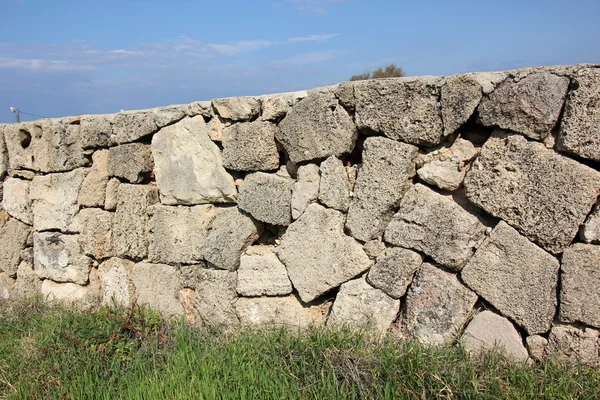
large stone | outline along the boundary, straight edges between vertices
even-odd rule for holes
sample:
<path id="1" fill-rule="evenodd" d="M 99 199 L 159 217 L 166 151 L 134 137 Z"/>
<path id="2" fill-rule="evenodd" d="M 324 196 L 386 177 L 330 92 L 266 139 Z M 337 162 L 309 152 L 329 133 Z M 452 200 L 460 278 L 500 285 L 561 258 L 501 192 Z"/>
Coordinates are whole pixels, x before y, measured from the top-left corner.
<path id="1" fill-rule="evenodd" d="M 223 137 L 223 133 L 226 127 L 231 125 L 231 122 L 223 121 L 217 114 L 207 123 L 209 138 L 213 141 L 217 142 L 221 142 Z"/>
<path id="2" fill-rule="evenodd" d="M 600 277 L 600 246 L 582 244 L 578 243 L 566 249 L 562 256 L 560 302 L 560 320 L 567 322 L 579 322 L 600 328 L 600 293 L 599 289 Z"/>
<path id="3" fill-rule="evenodd" d="M 258 254 L 245 254 L 240 257 L 240 266 L 238 272 L 237 293 L 243 296 L 276 296 L 287 295 L 292 292 L 292 286 L 287 274 L 286 268 L 279 260 L 276 254 L 272 251 L 268 251 L 258 252 Z"/>
<path id="4" fill-rule="evenodd" d="M 421 265 L 423 260 L 422 256 L 413 251 L 397 247 L 388 248 L 385 255 L 377 258 L 375 265 L 371 268 L 367 276 L 367 281 L 373 286 L 383 291 L 389 296 L 393 298 L 398 299 L 406 293 L 407 289 L 411 282 L 415 273 Z"/>
<path id="5" fill-rule="evenodd" d="M 186 110 L 187 115 L 192 117 L 197 115 L 201 115 L 207 119 L 213 118 L 214 114 L 211 101 L 201 101 L 197 102 L 194 102 L 187 105 Z"/>
<path id="6" fill-rule="evenodd" d="M 21 260 L 21 252 L 26 246 L 28 238 L 31 233 L 31 227 L 15 219 L 9 219 L 7 222 L 4 217 L 0 221 L 0 271 L 1 271 L 12 277 L 16 276 L 18 267 Z M 7 215 L 2 210 L 2 214 Z"/>
<path id="7" fill-rule="evenodd" d="M 286 226 L 290 224 L 291 220 L 291 204 L 293 180 L 267 173 L 258 172 L 247 176 L 240 187 L 239 198 L 239 208 L 249 213 L 258 220 L 269 224 Z"/>
<path id="8" fill-rule="evenodd" d="M 508 79 L 500 84 L 495 90 L 483 99 L 478 109 L 478 122 L 487 126 L 496 126 L 500 128 L 522 133 L 533 139 L 540 140 L 548 136 L 558 120 L 565 100 L 569 83 L 569 78 L 561 77 L 545 72 L 532 74 L 517 82 L 512 79 Z"/>
<path id="9" fill-rule="evenodd" d="M 221 98 L 212 100 L 212 105 L 220 117 L 229 120 L 238 121 L 251 120 L 257 118 L 261 111 L 261 104 L 259 100 L 251 97 L 233 97 L 231 98 Z"/>
<path id="10" fill-rule="evenodd" d="M 341 212 L 323 207 L 317 204 L 310 204 L 302 216 L 288 227 L 278 250 L 278 256 L 287 268 L 288 274 L 302 301 L 308 303 L 345 282 L 365 272 L 371 265 L 370 259 L 364 252 L 361 245 L 352 238 L 345 235 L 343 231 L 344 221 L 344 216 Z"/>
<path id="11" fill-rule="evenodd" d="M 135 288 L 132 279 L 132 274 L 135 263 L 129 260 L 117 258 L 111 258 L 102 263 L 98 268 L 99 277 L 101 285 L 101 304 L 108 304 L 112 306 L 113 302 L 124 307 L 130 307 L 134 305 L 136 299 L 135 292 Z"/>
<path id="12" fill-rule="evenodd" d="M 58 283 L 47 279 L 42 281 L 40 288 L 40 292 L 46 301 L 58 301 L 70 304 L 76 304 L 81 307 L 92 307 L 97 304 L 98 296 L 99 298 L 98 287 L 99 286 L 93 285 L 82 286 L 71 282 L 63 283 Z"/>
<path id="13" fill-rule="evenodd" d="M 356 123 L 359 129 L 368 129 L 379 132 L 392 139 L 412 144 L 426 146 L 432 146 L 440 143 L 443 135 L 443 127 L 441 109 L 439 100 L 440 92 L 436 78 L 421 77 L 419 78 L 407 78 L 363 81 L 355 83 L 354 90 L 356 105 Z"/>
<path id="14" fill-rule="evenodd" d="M 78 215 L 78 221 L 80 228 L 79 243 L 83 252 L 87 255 L 93 257 L 97 260 L 111 257 L 115 255 L 112 237 L 113 217 L 113 213 L 95 208 L 85 208 L 80 211 Z"/>
<path id="15" fill-rule="evenodd" d="M 161 312 L 165 318 L 169 318 L 175 315 L 182 315 L 184 310 L 178 298 L 179 292 L 181 288 L 180 275 L 179 270 L 175 267 L 163 264 L 138 263 L 133 266 L 131 277 L 134 286 L 138 304 L 143 304 L 147 305 L 153 310 Z"/>
<path id="16" fill-rule="evenodd" d="M 285 117 L 291 106 L 292 100 L 292 94 L 290 93 L 288 94 L 272 95 L 263 97 L 261 98 L 262 106 L 262 114 L 261 119 L 271 121 L 278 121 Z"/>
<path id="17" fill-rule="evenodd" d="M 239 298 L 235 304 L 235 308 L 240 321 L 242 325 L 261 326 L 282 326 L 290 328 L 304 328 L 322 326 L 324 325 L 331 305 L 327 303 L 316 305 L 303 305 L 295 295 L 285 297 L 269 297 Z"/>
<path id="18" fill-rule="evenodd" d="M 354 189 L 354 196 L 349 208 L 346 226 L 352 236 L 360 240 L 365 241 L 380 236 L 396 211 L 401 199 L 410 186 L 410 181 L 415 174 L 415 168 L 414 161 L 417 155 L 418 149 L 414 146 L 378 137 L 365 139 L 362 162 Z"/>
<path id="19" fill-rule="evenodd" d="M 558 150 L 570 152 L 584 158 L 600 161 L 600 69 L 581 69 L 574 78 L 574 89 L 569 93 L 561 123 L 557 146 Z"/>
<path id="20" fill-rule="evenodd" d="M 30 194 L 31 181 L 8 177 L 3 184 L 3 195 L 2 206 L 10 216 L 30 225 L 33 225 L 33 214 L 31 209 Z"/>
<path id="21" fill-rule="evenodd" d="M 337 159 L 334 155 L 321 163 L 320 167 L 321 177 L 319 191 L 319 201 L 326 206 L 344 212 L 348 211 L 351 198 L 351 187 L 346 170 L 341 160 Z"/>
<path id="22" fill-rule="evenodd" d="M 437 193 L 423 185 L 417 183 L 405 195 L 400 204 L 400 209 L 386 228 L 384 240 L 391 244 L 420 251 L 430 256 L 438 263 L 458 272 L 472 255 L 475 248 L 483 239 L 486 227 L 476 217 L 465 210 L 452 200 Z"/>
<path id="23" fill-rule="evenodd" d="M 216 214 L 215 207 L 211 205 L 204 205 L 189 207 L 178 207 L 155 205 L 148 208 L 148 213 L 150 217 L 148 224 L 148 236 L 149 246 L 148 261 L 155 263 L 178 264 L 193 264 L 204 258 L 202 252 L 210 226 Z"/>
<path id="24" fill-rule="evenodd" d="M 516 228 L 524 235 L 552 253 L 560 253 L 565 249 L 576 235 L 580 225 L 584 220 L 595 202 L 600 188 L 600 173 L 575 161 L 559 155 L 547 148 L 541 143 L 529 142 L 520 135 L 507 136 L 498 134 L 488 140 L 467 175 L 464 183 L 468 199 L 491 214 L 504 220 Z"/>
<path id="25" fill-rule="evenodd" d="M 158 203 L 158 189 L 154 186 L 120 184 L 118 191 L 118 203 L 115 214 L 113 218 L 113 245 L 117 256 L 126 258 L 143 259 L 148 255 L 148 248 L 147 225 L 148 221 L 147 208 L 152 205 Z"/>
<path id="26" fill-rule="evenodd" d="M 481 84 L 471 76 L 467 75 L 454 75 L 446 79 L 441 89 L 441 110 L 444 128 L 444 135 L 450 135 L 467 122 L 479 104 L 483 96 Z"/>
<path id="27" fill-rule="evenodd" d="M 308 205 L 316 201 L 319 194 L 320 180 L 319 167 L 314 164 L 307 164 L 299 167 L 297 171 L 297 179 L 292 187 L 291 208 L 292 218 L 296 219 L 300 217 Z"/>
<path id="28" fill-rule="evenodd" d="M 555 312 L 559 264 L 556 259 L 532 243 L 507 224 L 501 220 L 463 269 L 461 275 L 464 282 L 503 314 L 512 319 L 530 334 L 540 334 L 549 331 Z"/>
<path id="29" fill-rule="evenodd" d="M 17 270 L 17 278 L 13 284 L 11 297 L 18 299 L 30 299 L 39 295 L 42 282 L 34 271 L 33 262 L 33 257 L 30 259 L 23 259 Z"/>
<path id="30" fill-rule="evenodd" d="M 31 184 L 30 191 L 30 197 L 32 202 L 33 220 L 34 229 L 38 231 L 49 230 L 59 230 L 62 232 L 78 232 L 78 227 L 75 219 L 79 210 L 79 206 L 77 201 L 79 192 L 85 177 L 85 173 L 83 169 L 78 169 L 70 172 L 50 174 L 42 176 L 35 176 Z"/>
<path id="31" fill-rule="evenodd" d="M 122 144 L 134 142 L 140 139 L 145 138 L 156 132 L 160 129 L 183 119 L 186 115 L 185 111 L 180 107 L 176 106 L 169 106 L 165 107 L 145 110 L 128 111 L 120 112 L 114 116 L 112 128 L 113 128 L 111 139 L 112 143 Z"/>
<path id="32" fill-rule="evenodd" d="M 33 236 L 34 246 L 34 268 L 36 273 L 40 278 L 44 278 L 59 282 L 71 282 L 82 285 L 88 282 L 89 275 L 92 264 L 92 260 L 82 252 L 78 242 L 78 235 L 67 235 L 51 232 L 44 232 L 40 233 L 34 232 Z"/>
<path id="33" fill-rule="evenodd" d="M 196 288 L 194 297 L 192 303 L 196 319 L 202 326 L 211 327 L 233 327 L 240 324 L 234 308 L 234 302 L 237 297 L 235 292 L 236 286 L 236 272 L 214 270 L 210 269 L 198 270 L 198 279 L 195 286 Z"/>
<path id="34" fill-rule="evenodd" d="M 278 125 L 279 130 L 275 137 L 283 146 L 294 163 L 326 158 L 332 155 L 338 156 L 352 152 L 357 136 L 357 131 L 352 119 L 330 91 L 319 92 L 314 91 L 295 105 Z"/>
<path id="35" fill-rule="evenodd" d="M 153 170 L 154 164 L 152 153 L 152 146 L 139 143 L 131 143 L 109 148 L 108 158 L 108 176 L 120 178 L 132 183 L 138 183 L 143 181 Z"/>
<path id="36" fill-rule="evenodd" d="M 576 365 L 580 363 L 584 365 L 598 366 L 600 363 L 600 336 L 599 331 L 589 328 L 579 329 L 575 327 L 558 325 L 560 326 L 554 326 L 550 332 L 548 339 L 548 345 L 546 348 L 546 356 L 556 358 L 560 363 Z"/>
<path id="37" fill-rule="evenodd" d="M 328 325 L 337 326 L 344 326 L 370 328 L 381 334 L 385 334 L 389 328 L 399 312 L 400 306 L 400 300 L 396 300 L 389 296 L 383 291 L 373 287 L 364 280 L 359 278 L 345 283 L 341 286 L 334 303 L 328 321 Z"/>
<path id="38" fill-rule="evenodd" d="M 118 189 L 121 183 L 117 178 L 113 178 L 108 181 L 106 188 L 106 194 L 104 206 L 105 209 L 112 211 L 116 210 L 118 203 Z"/>
<path id="39" fill-rule="evenodd" d="M 80 135 L 82 146 L 85 149 L 97 148 L 102 147 L 107 147 L 114 144 L 112 137 L 112 123 L 116 114 L 106 114 L 104 115 L 84 115 L 80 117 Z"/>
<path id="40" fill-rule="evenodd" d="M 175 124 L 162 129 L 152 138 L 152 151 L 154 159 L 156 180 L 160 191 L 161 200 L 162 204 L 183 204 L 187 205 L 209 203 L 227 203 L 236 201 L 237 194 L 233 178 L 223 168 L 220 150 L 208 137 L 208 131 L 202 116 L 197 116 L 193 118 L 186 118 Z"/>
<path id="41" fill-rule="evenodd" d="M 78 195 L 78 202 L 80 206 L 87 207 L 104 207 L 105 203 L 107 184 L 109 180 L 108 171 L 108 150 L 98 150 L 92 155 L 93 163 L 83 182 Z"/>
<path id="42" fill-rule="evenodd" d="M 279 155 L 275 139 L 275 135 L 277 130 L 275 125 L 269 122 L 263 121 L 255 121 L 247 123 L 236 123 L 229 127 L 224 129 L 222 138 L 223 152 L 223 166 L 229 169 L 240 171 L 267 171 L 279 169 Z"/>
<path id="43" fill-rule="evenodd" d="M 7 300 L 12 298 L 13 291 L 13 287 L 16 280 L 12 278 L 7 274 L 3 272 L 0 272 L 0 300 Z"/>
<path id="44" fill-rule="evenodd" d="M 244 250 L 259 238 L 259 230 L 262 231 L 262 225 L 258 223 L 237 208 L 237 206 L 223 211 L 214 220 L 210 231 L 204 243 L 203 254 L 206 260 L 216 268 L 231 270 L 237 270 L 240 263 L 240 257 Z"/>
<path id="45" fill-rule="evenodd" d="M 526 361 L 529 357 L 526 349 L 518 332 L 509 320 L 488 310 L 485 310 L 474 316 L 466 328 L 461 338 L 461 342 L 465 349 L 474 357 L 480 357 L 490 351 L 498 351 L 511 358 L 518 361 Z"/>
<path id="46" fill-rule="evenodd" d="M 456 275 L 444 271 L 428 263 L 423 263 L 407 293 L 406 301 L 405 322 L 410 335 L 424 344 L 435 345 L 449 344 L 454 340 L 467 320 L 477 299 L 477 295 L 460 283 Z"/>

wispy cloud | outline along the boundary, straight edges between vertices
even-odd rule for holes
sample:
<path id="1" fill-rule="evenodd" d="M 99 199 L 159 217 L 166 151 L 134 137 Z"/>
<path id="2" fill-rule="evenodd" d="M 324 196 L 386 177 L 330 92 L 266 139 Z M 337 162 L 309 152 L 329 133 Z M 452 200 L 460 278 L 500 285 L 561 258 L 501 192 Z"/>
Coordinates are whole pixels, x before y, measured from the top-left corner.
<path id="1" fill-rule="evenodd" d="M 295 6 L 300 13 L 307 14 L 326 15 L 330 6 L 350 1 L 348 0 L 288 0 L 291 4 Z"/>
<path id="2" fill-rule="evenodd" d="M 0 57 L 0 69 L 15 69 L 33 71 L 39 71 L 52 72 L 57 71 L 61 72 L 78 71 L 93 71 L 97 70 L 97 66 L 86 64 L 78 64 L 63 60 L 26 59 L 14 58 Z"/>
<path id="3" fill-rule="evenodd" d="M 306 53 L 282 60 L 278 61 L 272 63 L 272 65 L 277 67 L 290 66 L 300 66 L 304 65 L 320 63 L 334 59 L 339 57 L 343 53 L 338 50 L 329 50 L 331 51 L 312 52 Z"/>
<path id="4" fill-rule="evenodd" d="M 336 33 L 334 34 L 316 34 L 303 37 L 288 38 L 288 42 L 291 43 L 301 42 L 316 41 L 323 41 L 332 39 L 340 36 L 341 35 Z"/>

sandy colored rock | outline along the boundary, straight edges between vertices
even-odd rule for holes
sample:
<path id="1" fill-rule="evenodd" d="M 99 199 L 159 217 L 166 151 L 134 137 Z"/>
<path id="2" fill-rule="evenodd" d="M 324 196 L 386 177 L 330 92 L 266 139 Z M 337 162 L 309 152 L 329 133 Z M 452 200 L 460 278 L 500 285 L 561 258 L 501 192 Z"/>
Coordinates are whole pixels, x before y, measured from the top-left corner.
<path id="1" fill-rule="evenodd" d="M 17 299 L 30 299 L 39 295 L 41 288 L 41 284 L 42 282 L 34 271 L 33 262 L 33 257 L 30 259 L 23 259 L 19 265 L 17 272 L 17 278 L 13 284 L 11 297 Z"/>
<path id="2" fill-rule="evenodd" d="M 133 306 L 136 300 L 135 289 L 132 279 L 133 268 L 135 264 L 129 260 L 117 258 L 111 258 L 102 263 L 98 268 L 98 273 L 101 284 L 101 304 L 105 304 L 112 305 L 114 300 L 115 303 L 124 307 L 129 307 Z"/>
<path id="3" fill-rule="evenodd" d="M 297 179 L 292 188 L 291 206 L 292 218 L 297 220 L 302 214 L 308 205 L 314 202 L 316 202 L 319 194 L 320 180 L 320 171 L 318 166 L 314 164 L 307 164 L 299 167 L 297 171 Z"/>
<path id="4" fill-rule="evenodd" d="M 548 343 L 547 339 L 539 335 L 534 335 L 526 337 L 526 342 L 527 348 L 529 352 L 529 356 L 534 360 L 540 362 L 545 359 L 546 350 Z"/>
<path id="5" fill-rule="evenodd" d="M 267 173 L 257 172 L 247 176 L 240 187 L 239 196 L 239 208 L 249 213 L 256 219 L 260 221 L 275 225 L 288 226 L 292 220 L 291 217 L 291 204 L 293 180 Z"/>
<path id="6" fill-rule="evenodd" d="M 188 116 L 193 117 L 193 116 L 200 115 L 208 119 L 213 118 L 214 114 L 211 101 L 199 101 L 197 102 L 193 102 L 187 105 L 187 109 L 186 112 Z"/>
<path id="7" fill-rule="evenodd" d="M 104 207 L 106 198 L 107 184 L 109 180 L 108 171 L 108 150 L 98 150 L 92 155 L 93 163 L 83 181 L 78 196 L 78 202 L 80 206 L 87 207 Z"/>
<path id="8" fill-rule="evenodd" d="M 21 261 L 21 252 L 26 246 L 28 237 L 31 233 L 31 227 L 15 219 L 9 219 L 8 221 L 0 220 L 0 270 L 9 276 L 14 278 L 17 274 L 18 267 Z"/>
<path id="9" fill-rule="evenodd" d="M 285 266 L 280 262 L 277 256 L 274 252 L 269 253 L 249 255 L 245 254 L 241 255 L 240 262 L 240 266 L 238 270 L 237 293 L 243 296 L 278 296 L 287 295 L 292 292 L 292 285 L 288 277 Z"/>
<path id="10" fill-rule="evenodd" d="M 415 168 L 414 161 L 417 155 L 418 149 L 414 146 L 379 137 L 365 139 L 362 162 L 354 189 L 354 196 L 349 208 L 346 226 L 352 236 L 359 240 L 366 241 L 381 235 L 394 214 L 404 194 L 410 188 L 410 181 L 415 174 Z"/>
<path id="11" fill-rule="evenodd" d="M 183 314 L 183 308 L 178 299 L 178 295 L 181 288 L 180 275 L 179 270 L 175 267 L 163 264 L 138 263 L 134 265 L 131 277 L 134 286 L 138 304 L 146 304 L 153 310 L 161 312 L 165 318 Z"/>
<path id="12" fill-rule="evenodd" d="M 436 186 L 441 189 L 445 190 L 454 191 L 460 187 L 466 174 L 466 170 L 460 167 L 460 163 L 453 160 L 448 160 L 444 161 L 434 161 L 425 165 L 417 171 L 419 178 L 428 184 Z"/>
<path id="13" fill-rule="evenodd" d="M 255 119 L 260 114 L 261 108 L 261 104 L 258 99 L 250 97 L 232 97 L 230 98 L 221 98 L 212 100 L 212 106 L 222 118 L 235 121 L 242 121 Z"/>
<path id="14" fill-rule="evenodd" d="M 102 115 L 84 115 L 80 117 L 80 136 L 83 149 L 89 149 L 103 147 L 107 147 L 114 144 L 112 137 L 112 123 L 116 114 L 106 114 Z"/>
<path id="15" fill-rule="evenodd" d="M 224 129 L 232 123 L 224 121 L 217 115 L 208 122 L 207 127 L 208 125 L 209 138 L 213 141 L 220 142 L 222 141 Z"/>
<path id="16" fill-rule="evenodd" d="M 267 297 L 239 298 L 235 303 L 235 308 L 241 324 L 245 326 L 249 325 L 262 327 L 275 326 L 283 326 L 291 328 L 307 328 L 312 326 L 316 327 L 324 325 L 330 308 L 330 303 L 326 303 L 317 305 L 304 305 L 294 294 L 286 297 Z"/>
<path id="17" fill-rule="evenodd" d="M 109 258 L 115 255 L 112 237 L 113 213 L 95 208 L 85 208 L 80 211 L 78 215 L 78 220 L 81 232 L 78 238 L 82 251 L 87 255 L 99 259 Z"/>
<path id="18" fill-rule="evenodd" d="M 81 285 L 87 284 L 93 261 L 82 252 L 78 242 L 78 235 L 68 235 L 52 232 L 34 232 L 33 236 L 34 244 L 33 249 L 34 259 L 34 269 L 37 275 L 43 279 L 50 279 L 57 282 L 72 282 Z"/>
<path id="19" fill-rule="evenodd" d="M 310 204 L 302 216 L 288 227 L 277 253 L 280 259 L 286 267 L 291 281 L 303 302 L 308 303 L 325 293 L 347 281 L 361 274 L 373 264 L 364 252 L 361 245 L 352 238 L 345 235 L 343 231 L 344 216 L 341 212 L 323 207 L 317 204 Z"/>
<path id="20" fill-rule="evenodd" d="M 471 76 L 467 75 L 453 75 L 446 79 L 441 89 L 441 110 L 444 128 L 444 135 L 450 135 L 467 122 L 479 104 L 483 96 L 481 84 Z"/>
<path id="21" fill-rule="evenodd" d="M 201 326 L 210 327 L 234 327 L 238 325 L 239 321 L 235 311 L 234 304 L 236 297 L 236 272 L 205 269 L 198 272 L 198 280 L 196 286 L 195 296 L 193 300 L 193 307 L 196 315 L 196 319 Z"/>
<path id="22" fill-rule="evenodd" d="M 367 277 L 367 281 L 376 288 L 380 289 L 392 298 L 399 299 L 405 294 L 412 280 L 415 273 L 421 265 L 423 261 L 422 256 L 413 251 L 397 247 L 390 247 L 385 255 L 377 258 L 375 264 L 369 271 Z"/>
<path id="23" fill-rule="evenodd" d="M 548 331 L 555 313 L 559 263 L 556 259 L 532 243 L 507 224 L 501 220 L 462 270 L 461 277 L 465 283 L 502 313 L 524 328 L 530 334 L 540 334 Z"/>
<path id="24" fill-rule="evenodd" d="M 379 239 L 374 239 L 367 242 L 363 245 L 363 249 L 368 256 L 371 258 L 385 257 L 387 249 L 385 243 Z"/>
<path id="25" fill-rule="evenodd" d="M 277 130 L 276 125 L 265 121 L 252 121 L 254 122 L 238 123 L 234 124 L 224 129 L 222 137 L 223 153 L 223 166 L 229 169 L 239 171 L 267 171 L 279 169 L 279 154 L 275 140 L 275 135 Z"/>
<path id="26" fill-rule="evenodd" d="M 83 286 L 73 283 L 58 283 L 47 279 L 42 281 L 40 289 L 40 292 L 46 301 L 57 301 L 64 302 L 68 304 L 78 304 L 76 305 L 87 307 L 95 305 L 98 295 L 97 287 L 92 285 Z"/>
<path id="27" fill-rule="evenodd" d="M 600 336 L 598 331 L 590 328 L 579 329 L 571 326 L 563 325 L 554 326 L 550 332 L 546 349 L 546 356 L 555 358 L 561 363 L 574 365 L 580 363 L 584 365 L 598 366 L 600 362 L 599 354 L 600 350 L 599 340 Z"/>
<path id="28" fill-rule="evenodd" d="M 3 195 L 2 206 L 10 216 L 30 225 L 33 225 L 33 214 L 31 209 L 30 196 L 30 190 L 31 182 L 26 180 L 11 178 L 7 178 L 3 184 Z"/>
<path id="29" fill-rule="evenodd" d="M 116 210 L 118 203 L 118 190 L 120 182 L 117 178 L 113 178 L 108 181 L 106 188 L 106 194 L 104 208 L 107 210 L 113 211 Z"/>
<path id="30" fill-rule="evenodd" d="M 3 272 L 0 272 L 0 299 L 7 300 L 12 298 L 13 288 L 13 284 L 14 286 L 15 279 L 12 278 L 7 274 Z"/>
<path id="31" fill-rule="evenodd" d="M 351 193 L 352 189 L 349 182 L 348 175 L 342 161 L 334 156 L 332 156 L 321 163 L 320 167 L 321 177 L 319 189 L 319 201 L 326 206 L 343 212 L 347 212 L 351 201 Z"/>
<path id="32" fill-rule="evenodd" d="M 580 227 L 580 237 L 584 242 L 589 243 L 600 243 L 600 206 L 596 205 L 586 219 L 584 224 Z"/>
<path id="33" fill-rule="evenodd" d="M 108 172 L 110 177 L 116 177 L 132 183 L 140 183 L 153 171 L 154 163 L 152 153 L 152 146 L 140 143 L 131 143 L 109 148 L 108 157 Z"/>
<path id="34" fill-rule="evenodd" d="M 165 126 L 170 125 L 183 119 L 186 115 L 182 107 L 176 106 L 167 106 L 146 110 L 126 111 L 117 113 L 114 117 L 113 124 L 113 134 L 111 138 L 113 143 L 122 144 L 133 142 L 149 136 Z"/>
<path id="35" fill-rule="evenodd" d="M 276 95 L 268 96 L 261 98 L 262 106 L 262 114 L 261 119 L 269 121 L 277 121 L 282 119 L 286 115 L 289 110 L 291 106 L 292 100 L 292 94 L 283 94 L 281 95 Z"/>

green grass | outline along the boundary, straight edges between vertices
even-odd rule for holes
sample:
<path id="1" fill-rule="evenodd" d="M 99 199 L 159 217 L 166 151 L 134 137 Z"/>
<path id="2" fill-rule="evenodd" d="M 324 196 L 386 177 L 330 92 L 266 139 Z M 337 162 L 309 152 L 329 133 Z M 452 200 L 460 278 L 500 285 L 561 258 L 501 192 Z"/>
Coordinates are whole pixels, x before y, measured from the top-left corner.
<path id="1" fill-rule="evenodd" d="M 166 326 L 159 315 L 138 307 L 128 311 L 108 306 L 89 313 L 33 301 L 26 304 L 0 304 L 0 398 L 41 399 L 349 399 L 432 399 L 595 399 L 600 395 L 600 372 L 591 368 L 560 366 L 552 361 L 532 366 L 513 363 L 493 354 L 478 362 L 471 361 L 459 347 L 427 348 L 415 343 L 401 343 L 390 340 L 374 341 L 366 332 L 322 329 L 299 332 L 281 330 L 232 332 L 193 329 L 178 321 Z"/>

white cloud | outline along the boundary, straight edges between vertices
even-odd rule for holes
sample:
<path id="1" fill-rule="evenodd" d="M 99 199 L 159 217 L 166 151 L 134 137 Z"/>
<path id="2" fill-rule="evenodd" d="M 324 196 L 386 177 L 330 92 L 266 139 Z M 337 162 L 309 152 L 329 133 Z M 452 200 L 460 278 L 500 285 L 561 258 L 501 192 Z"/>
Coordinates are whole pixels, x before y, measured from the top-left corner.
<path id="1" fill-rule="evenodd" d="M 94 71 L 98 69 L 94 65 L 86 64 L 78 64 L 63 60 L 54 60 L 32 59 L 12 58 L 0 57 L 0 69 L 13 69 L 33 71 L 65 72 L 72 71 Z"/>
<path id="2" fill-rule="evenodd" d="M 328 8 L 333 5 L 350 1 L 348 0 L 288 0 L 289 3 L 293 4 L 300 13 L 309 14 L 323 15 L 327 14 Z"/>
<path id="3" fill-rule="evenodd" d="M 315 41 L 324 41 L 332 39 L 340 36 L 340 34 L 336 33 L 334 34 L 315 34 L 302 37 L 289 38 L 288 41 L 290 43 L 302 42 Z"/>
<path id="4" fill-rule="evenodd" d="M 337 50 L 330 50 L 332 51 L 312 52 L 303 54 L 286 59 L 278 61 L 272 63 L 272 65 L 277 67 L 290 66 L 299 66 L 324 62 L 339 57 L 341 54 L 341 52 Z"/>

